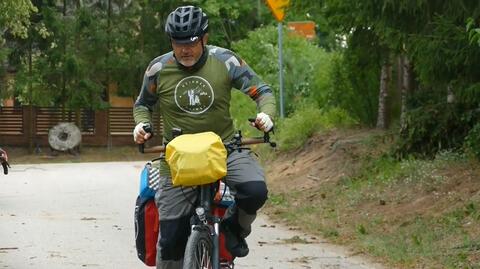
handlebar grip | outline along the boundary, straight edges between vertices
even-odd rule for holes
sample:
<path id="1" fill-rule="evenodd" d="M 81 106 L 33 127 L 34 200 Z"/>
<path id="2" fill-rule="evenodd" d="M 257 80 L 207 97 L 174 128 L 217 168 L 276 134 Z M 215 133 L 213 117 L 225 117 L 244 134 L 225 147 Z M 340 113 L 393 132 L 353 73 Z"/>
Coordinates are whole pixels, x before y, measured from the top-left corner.
<path id="1" fill-rule="evenodd" d="M 252 123 L 255 123 L 256 120 L 255 118 L 248 118 L 248 121 Z M 273 127 L 267 132 L 265 133 L 270 133 L 270 132 L 274 133 L 274 127 Z M 256 129 L 261 130 L 256 124 L 255 124 L 255 128 L 258 128 Z"/>
<path id="2" fill-rule="evenodd" d="M 151 133 L 153 137 L 152 126 L 149 124 L 147 124 L 143 126 L 143 130 L 147 133 Z"/>
<path id="3" fill-rule="evenodd" d="M 146 124 L 142 127 L 143 129 L 146 133 L 150 133 L 151 135 L 151 137 L 153 137 L 153 133 L 151 124 Z M 141 153 L 145 153 L 145 145 L 143 144 L 139 144 L 138 147 L 139 152 Z"/>

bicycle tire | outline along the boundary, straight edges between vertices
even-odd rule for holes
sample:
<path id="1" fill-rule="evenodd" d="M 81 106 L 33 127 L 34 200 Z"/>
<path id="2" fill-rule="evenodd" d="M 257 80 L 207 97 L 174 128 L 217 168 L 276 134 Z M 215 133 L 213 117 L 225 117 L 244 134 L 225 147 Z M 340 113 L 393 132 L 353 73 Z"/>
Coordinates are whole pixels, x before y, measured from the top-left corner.
<path id="1" fill-rule="evenodd" d="M 194 229 L 188 239 L 185 251 L 183 269 L 209 269 L 213 268 L 212 262 L 213 244 L 211 236 L 208 230 L 204 229 Z"/>

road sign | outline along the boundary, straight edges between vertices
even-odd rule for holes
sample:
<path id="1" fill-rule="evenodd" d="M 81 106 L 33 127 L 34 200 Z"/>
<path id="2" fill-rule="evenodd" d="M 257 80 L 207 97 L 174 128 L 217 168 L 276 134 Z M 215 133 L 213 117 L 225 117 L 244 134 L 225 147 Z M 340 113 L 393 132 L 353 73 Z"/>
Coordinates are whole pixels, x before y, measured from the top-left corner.
<path id="1" fill-rule="evenodd" d="M 312 21 L 301 21 L 297 22 L 288 22 L 287 27 L 287 29 L 291 32 L 289 33 L 294 33 L 298 35 L 302 36 L 309 40 L 311 40 L 315 38 L 315 23 Z"/>
<path id="2" fill-rule="evenodd" d="M 268 6 L 271 10 L 274 16 L 279 22 L 283 21 L 285 14 L 286 7 L 289 5 L 290 0 L 266 0 L 266 2 Z"/>

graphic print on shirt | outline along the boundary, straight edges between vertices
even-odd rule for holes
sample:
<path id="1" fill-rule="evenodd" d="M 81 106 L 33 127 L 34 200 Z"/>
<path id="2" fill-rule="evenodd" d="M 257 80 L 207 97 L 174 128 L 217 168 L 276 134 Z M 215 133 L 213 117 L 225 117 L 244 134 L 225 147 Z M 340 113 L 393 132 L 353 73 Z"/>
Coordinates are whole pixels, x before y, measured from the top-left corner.
<path id="1" fill-rule="evenodd" d="M 175 89 L 175 101 L 178 107 L 182 110 L 188 113 L 193 114 L 199 114 L 203 113 L 208 110 L 213 103 L 214 99 L 214 93 L 210 83 L 206 80 L 198 76 L 191 76 L 183 79 L 178 83 Z"/>

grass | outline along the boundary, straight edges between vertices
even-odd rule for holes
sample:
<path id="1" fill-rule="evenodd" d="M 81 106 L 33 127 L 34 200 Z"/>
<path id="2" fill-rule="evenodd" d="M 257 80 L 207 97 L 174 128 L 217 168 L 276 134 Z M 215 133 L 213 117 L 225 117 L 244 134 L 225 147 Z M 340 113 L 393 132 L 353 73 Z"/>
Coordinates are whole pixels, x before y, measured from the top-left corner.
<path id="1" fill-rule="evenodd" d="M 478 244 L 478 239 L 468 235 L 467 231 L 463 228 L 465 219 L 461 211 L 455 210 L 439 217 L 428 217 L 418 216 L 414 218 L 407 223 L 396 228 L 394 232 L 386 233 L 382 231 L 382 225 L 377 225 L 366 222 L 372 232 L 362 234 L 358 236 L 358 244 L 360 248 L 376 256 L 386 257 L 395 264 L 400 264 L 407 268 L 416 264 L 424 264 L 422 268 L 475 268 L 475 262 L 469 261 L 469 257 L 473 257 L 478 250 L 475 244 Z"/>

